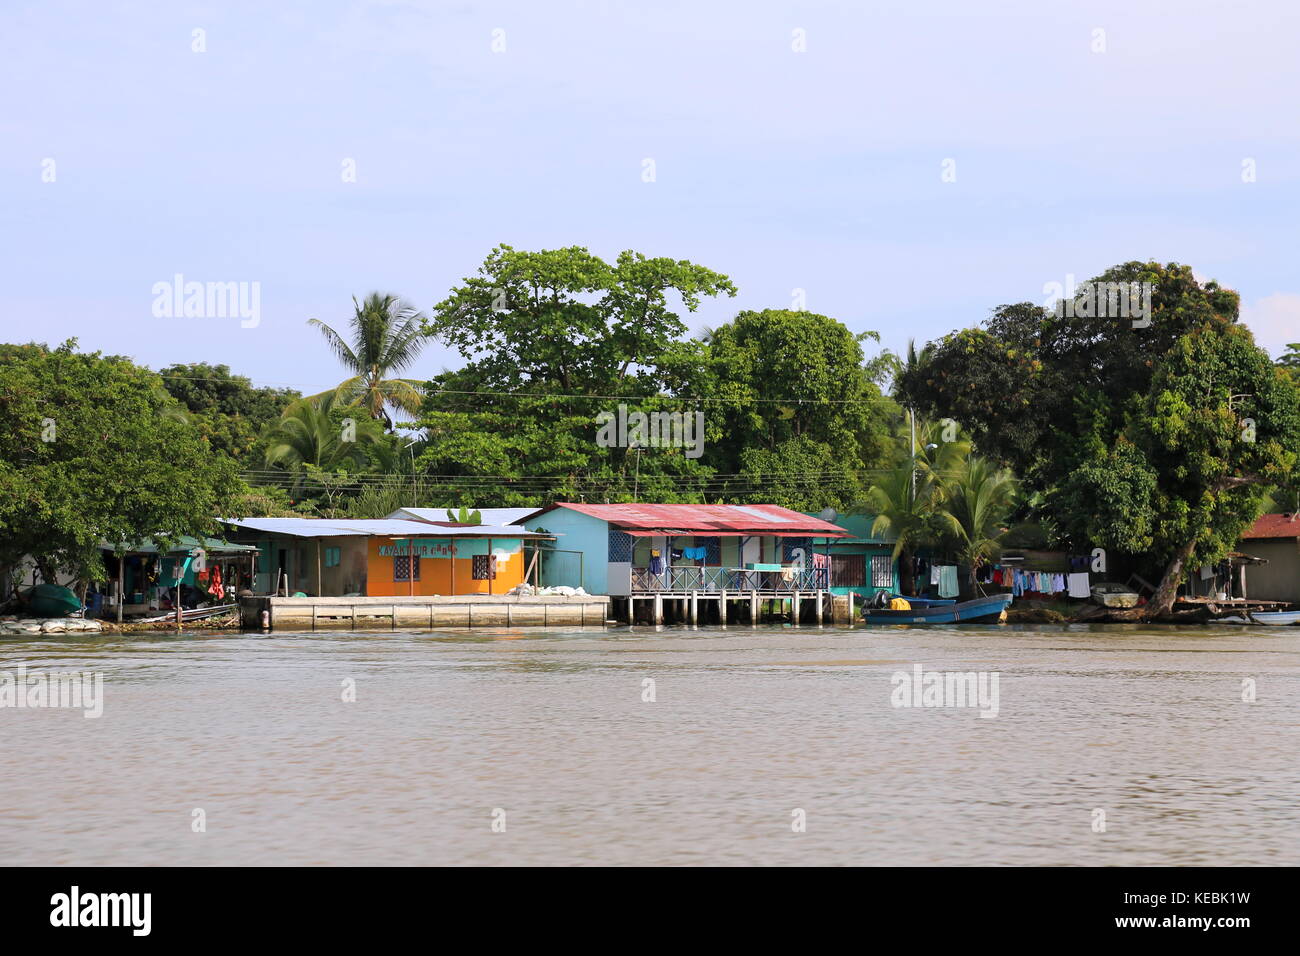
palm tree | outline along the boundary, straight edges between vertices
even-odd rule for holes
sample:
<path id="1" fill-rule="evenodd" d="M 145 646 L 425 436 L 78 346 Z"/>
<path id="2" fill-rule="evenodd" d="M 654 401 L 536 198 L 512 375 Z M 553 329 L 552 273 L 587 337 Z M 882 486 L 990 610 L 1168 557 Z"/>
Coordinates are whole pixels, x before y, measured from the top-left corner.
<path id="1" fill-rule="evenodd" d="M 977 569 L 995 559 L 1001 552 L 1001 539 L 1009 532 L 1008 522 L 1017 500 L 1017 484 L 1012 474 L 980 456 L 972 455 L 966 459 L 960 472 L 942 479 L 942 503 L 937 515 L 947 536 L 953 540 L 959 561 L 970 568 L 970 583 L 975 589 Z"/>
<path id="2" fill-rule="evenodd" d="M 338 416 L 334 412 L 338 404 L 332 392 L 321 395 L 300 399 L 287 406 L 282 416 L 268 431 L 265 459 L 268 466 L 283 466 L 302 473 L 308 465 L 331 472 L 347 466 L 363 466 L 366 461 L 365 447 L 376 442 L 383 433 L 377 422 L 363 414 L 354 419 Z"/>
<path id="3" fill-rule="evenodd" d="M 307 322 L 319 328 L 339 360 L 353 375 L 334 390 L 337 401 L 344 405 L 358 403 L 375 419 L 383 422 L 386 431 L 392 431 L 393 423 L 386 410 L 388 405 L 412 413 L 418 412 L 422 399 L 420 384 L 417 380 L 392 377 L 413 365 L 428 338 L 423 327 L 424 317 L 414 308 L 395 295 L 373 292 L 360 303 L 353 297 L 354 313 L 351 319 L 351 343 L 331 327 L 315 317 Z"/>
<path id="4" fill-rule="evenodd" d="M 914 468 L 911 458 L 881 475 L 879 480 L 868 489 L 863 509 L 875 516 L 871 531 L 873 536 L 888 535 L 894 537 L 893 560 L 900 561 L 900 587 L 905 594 L 915 594 L 912 570 L 912 558 L 918 548 L 931 542 L 934 536 L 933 505 L 939 489 L 932 473 L 926 468 Z"/>

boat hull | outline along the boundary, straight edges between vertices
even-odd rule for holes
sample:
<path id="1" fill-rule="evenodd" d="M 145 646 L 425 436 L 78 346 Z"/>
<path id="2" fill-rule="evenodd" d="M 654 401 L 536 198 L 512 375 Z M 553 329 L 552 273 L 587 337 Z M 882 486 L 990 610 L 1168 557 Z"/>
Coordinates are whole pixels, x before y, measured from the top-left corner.
<path id="1" fill-rule="evenodd" d="M 1011 594 L 999 594 L 954 604 L 918 607 L 907 610 L 898 610 L 867 608 L 864 613 L 867 623 L 918 624 L 987 623 L 997 621 L 1013 599 Z"/>
<path id="2" fill-rule="evenodd" d="M 29 610 L 33 615 L 41 617 L 65 617 L 81 609 L 81 604 L 71 590 L 65 587 L 46 583 L 35 586 L 31 591 L 28 601 Z"/>
<path id="3" fill-rule="evenodd" d="M 1272 626 L 1294 626 L 1300 624 L 1300 611 L 1282 611 L 1280 612 L 1251 612 L 1249 616 L 1252 621 L 1257 624 Z"/>

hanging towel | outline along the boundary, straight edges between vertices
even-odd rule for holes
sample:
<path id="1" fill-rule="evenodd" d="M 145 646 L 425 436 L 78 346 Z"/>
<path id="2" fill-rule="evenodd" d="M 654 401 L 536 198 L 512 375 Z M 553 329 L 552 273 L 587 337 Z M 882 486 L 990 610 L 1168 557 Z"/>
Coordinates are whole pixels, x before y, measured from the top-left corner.
<path id="1" fill-rule="evenodd" d="M 931 565 L 930 570 L 930 585 L 939 585 L 941 580 L 942 565 Z"/>
<path id="2" fill-rule="evenodd" d="M 1088 572 L 1077 572 L 1069 574 L 1068 583 L 1068 595 L 1072 598 L 1082 598 L 1086 599 L 1090 597 L 1090 580 Z"/>
<path id="3" fill-rule="evenodd" d="M 938 584 L 940 598 L 956 597 L 959 593 L 958 580 L 958 570 L 956 566 L 946 565 L 939 567 L 940 577 Z"/>

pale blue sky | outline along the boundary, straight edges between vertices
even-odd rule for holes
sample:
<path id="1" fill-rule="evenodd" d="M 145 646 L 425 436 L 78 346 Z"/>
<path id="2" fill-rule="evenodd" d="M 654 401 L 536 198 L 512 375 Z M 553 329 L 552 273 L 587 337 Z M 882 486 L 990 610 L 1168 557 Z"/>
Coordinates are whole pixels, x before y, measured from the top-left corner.
<path id="1" fill-rule="evenodd" d="M 1044 299 L 1043 286 L 1136 257 L 1183 261 L 1242 293 L 1247 319 L 1266 346 L 1300 340 L 1297 201 L 1300 197 L 1300 5 L 1289 2 L 770 3 L 485 2 L 3 2 L 0 12 L 0 270 L 5 341 L 79 337 L 83 346 L 128 354 L 154 368 L 174 361 L 223 362 L 256 381 L 322 389 L 340 377 L 332 357 L 306 318 L 345 323 L 352 294 L 391 289 L 426 310 L 501 241 L 526 249 L 581 244 L 611 259 L 623 248 L 692 260 L 732 276 L 741 295 L 705 304 L 690 325 L 719 325 L 741 308 L 790 307 L 793 289 L 806 289 L 806 307 L 880 334 L 893 349 L 977 322 L 998 302 Z M 152 286 L 179 273 L 188 280 L 261 282 L 261 322 L 154 317 Z M 460 360 L 435 345 L 415 370 L 422 377 Z M 940 181 L 943 160 L 956 160 L 956 183 Z M 343 160 L 355 159 L 358 182 L 342 182 Z M 1242 160 L 1255 160 L 1257 182 L 1242 182 Z M 657 181 L 642 182 L 643 159 L 654 159 Z M 206 52 L 192 52 L 194 29 L 205 30 Z M 794 30 L 805 31 L 807 52 L 793 52 Z M 55 182 L 42 182 L 45 159 L 54 159 Z M 504 30 L 505 52 L 492 52 L 495 29 Z M 1093 52 L 1096 29 L 1104 30 L 1105 52 Z"/>

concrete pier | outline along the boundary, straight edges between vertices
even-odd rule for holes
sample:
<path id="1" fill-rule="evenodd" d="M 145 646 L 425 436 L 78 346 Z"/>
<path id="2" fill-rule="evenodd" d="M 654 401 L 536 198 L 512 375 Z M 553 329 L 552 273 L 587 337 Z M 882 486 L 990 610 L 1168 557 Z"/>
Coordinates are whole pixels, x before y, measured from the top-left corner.
<path id="1" fill-rule="evenodd" d="M 459 595 L 451 596 L 378 597 L 301 597 L 259 596 L 240 599 L 242 626 L 246 629 L 262 629 L 262 612 L 269 611 L 269 630 L 341 630 L 417 628 L 546 626 L 604 626 L 609 616 L 609 597 L 597 595 L 519 595 Z"/>

